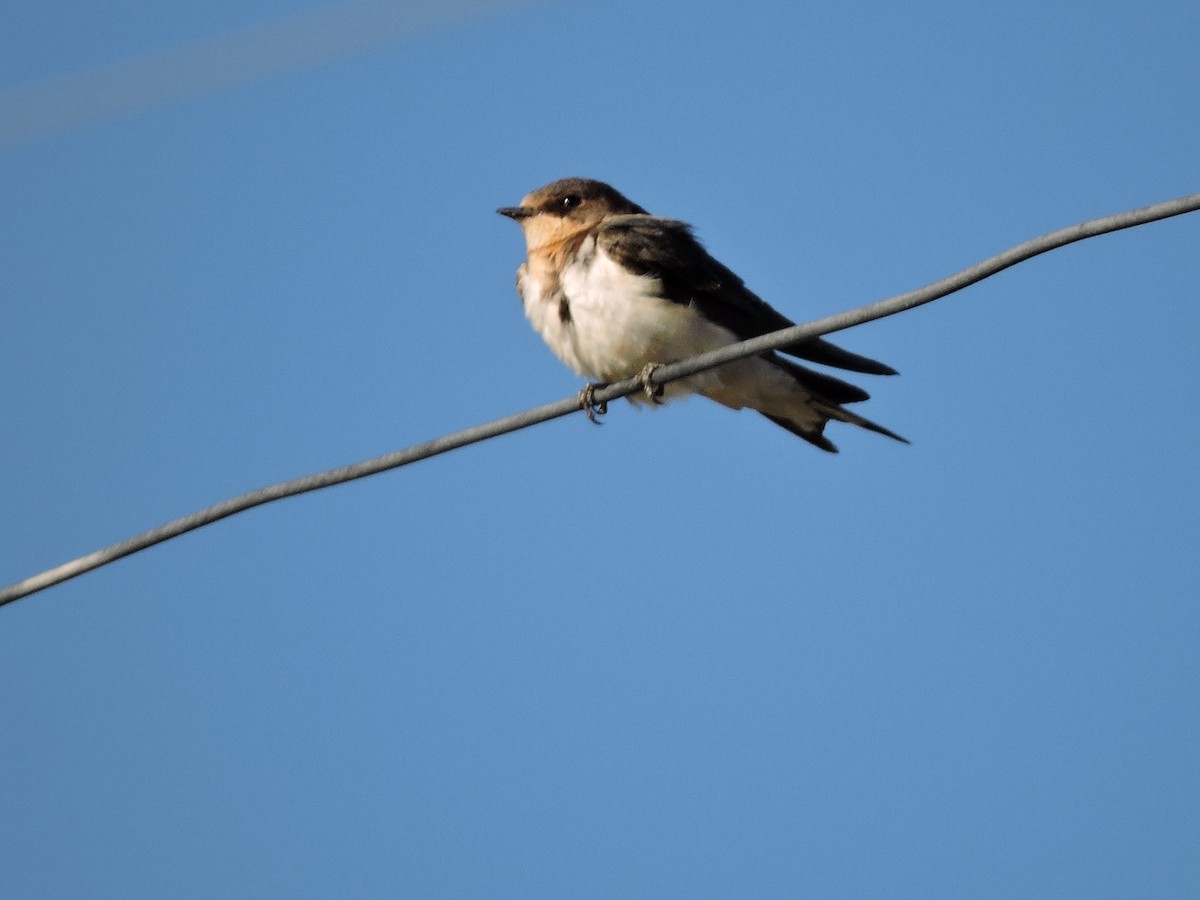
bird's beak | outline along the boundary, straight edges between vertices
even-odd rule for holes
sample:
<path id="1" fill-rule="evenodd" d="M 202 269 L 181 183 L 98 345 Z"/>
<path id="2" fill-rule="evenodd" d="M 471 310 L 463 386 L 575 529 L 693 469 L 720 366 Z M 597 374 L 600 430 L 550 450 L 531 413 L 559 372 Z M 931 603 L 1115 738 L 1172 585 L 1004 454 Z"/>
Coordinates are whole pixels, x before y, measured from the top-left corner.
<path id="1" fill-rule="evenodd" d="M 500 214 L 510 218 L 519 222 L 524 219 L 531 217 L 535 214 L 535 210 L 529 207 L 519 206 L 517 207 L 503 207 L 495 210 Z"/>

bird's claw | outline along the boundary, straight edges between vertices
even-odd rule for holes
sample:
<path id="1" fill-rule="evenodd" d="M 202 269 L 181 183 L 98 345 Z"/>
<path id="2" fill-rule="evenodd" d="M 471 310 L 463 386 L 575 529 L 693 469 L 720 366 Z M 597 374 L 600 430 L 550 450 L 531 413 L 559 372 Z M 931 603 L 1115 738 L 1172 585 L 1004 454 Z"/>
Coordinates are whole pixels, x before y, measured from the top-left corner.
<path id="1" fill-rule="evenodd" d="M 604 386 L 590 383 L 579 392 L 579 404 L 589 420 L 594 424 L 604 424 L 598 420 L 597 416 L 604 416 L 607 412 L 607 403 L 603 401 L 597 403 L 594 396 L 597 388 Z"/>
<path id="2" fill-rule="evenodd" d="M 648 363 L 639 374 L 638 379 L 642 386 L 643 391 L 650 402 L 657 404 L 663 404 L 661 399 L 664 389 L 663 385 L 655 385 L 652 380 L 653 374 L 661 365 L 657 363 Z"/>

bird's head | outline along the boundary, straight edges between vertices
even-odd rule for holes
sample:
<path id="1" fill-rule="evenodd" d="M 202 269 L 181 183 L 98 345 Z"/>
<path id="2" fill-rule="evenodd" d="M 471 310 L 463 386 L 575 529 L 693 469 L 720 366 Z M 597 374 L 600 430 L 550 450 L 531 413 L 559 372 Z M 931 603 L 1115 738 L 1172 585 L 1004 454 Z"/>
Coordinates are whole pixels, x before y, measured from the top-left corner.
<path id="1" fill-rule="evenodd" d="M 497 212 L 517 221 L 522 227 L 530 250 L 566 240 L 580 231 L 593 227 L 609 215 L 646 214 L 646 211 L 603 182 L 581 178 L 568 178 L 553 182 L 526 195 L 519 206 L 499 208 Z"/>

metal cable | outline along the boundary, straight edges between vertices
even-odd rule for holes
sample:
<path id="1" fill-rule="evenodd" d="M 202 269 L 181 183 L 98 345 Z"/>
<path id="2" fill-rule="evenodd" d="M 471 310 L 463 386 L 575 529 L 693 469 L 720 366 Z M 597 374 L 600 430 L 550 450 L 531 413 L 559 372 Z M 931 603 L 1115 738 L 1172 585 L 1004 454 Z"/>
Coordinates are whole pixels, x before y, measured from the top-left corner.
<path id="1" fill-rule="evenodd" d="M 364 461 L 264 487 L 219 503 L 0 589 L 1 606 L 149 547 L 256 506 L 389 470 L 581 410 L 580 399 L 575 396 Z M 959 290 L 1025 260 L 1073 242 L 1200 209 L 1200 192 L 1143 208 L 1096 219 L 1055 231 L 1021 244 L 923 288 L 805 324 L 801 324 L 654 369 L 650 379 L 656 385 L 667 383 L 741 358 L 844 329 L 913 308 Z M 593 399 L 599 405 L 647 387 L 638 376 L 595 389 Z"/>

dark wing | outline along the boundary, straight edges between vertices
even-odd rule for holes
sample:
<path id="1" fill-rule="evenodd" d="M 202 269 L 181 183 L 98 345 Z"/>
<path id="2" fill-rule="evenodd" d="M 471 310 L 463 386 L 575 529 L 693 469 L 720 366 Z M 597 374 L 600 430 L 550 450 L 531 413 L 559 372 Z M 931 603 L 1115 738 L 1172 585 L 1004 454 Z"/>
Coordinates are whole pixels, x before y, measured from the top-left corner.
<path id="1" fill-rule="evenodd" d="M 665 297 L 674 302 L 694 305 L 710 320 L 728 329 L 741 339 L 756 337 L 795 324 L 748 289 L 738 276 L 711 256 L 693 235 L 690 226 L 683 222 L 646 215 L 623 215 L 610 219 L 598 230 L 597 241 L 601 248 L 631 271 L 651 275 L 661 281 Z M 896 371 L 886 364 L 849 352 L 819 337 L 780 348 L 781 352 L 824 365 L 868 374 L 891 375 Z"/>

